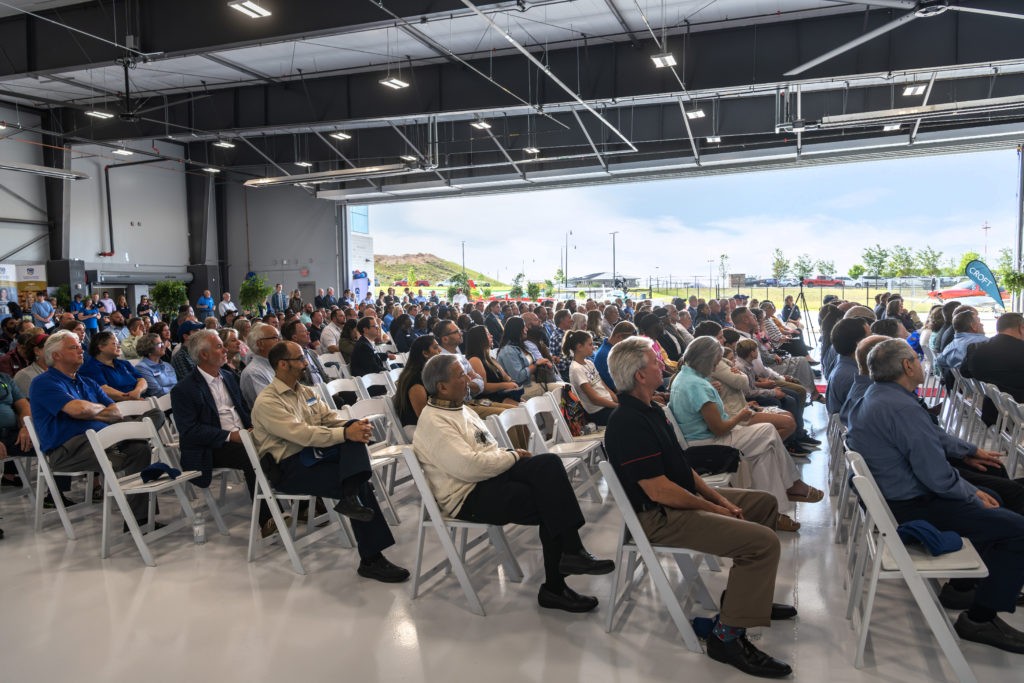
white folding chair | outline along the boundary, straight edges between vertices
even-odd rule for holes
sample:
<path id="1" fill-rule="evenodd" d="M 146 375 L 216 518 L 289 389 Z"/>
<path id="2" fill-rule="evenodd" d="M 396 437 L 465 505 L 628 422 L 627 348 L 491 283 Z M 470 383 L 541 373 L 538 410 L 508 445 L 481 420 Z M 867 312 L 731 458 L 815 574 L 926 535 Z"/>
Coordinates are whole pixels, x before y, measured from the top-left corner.
<path id="1" fill-rule="evenodd" d="M 844 470 L 844 455 L 843 440 L 846 431 L 838 414 L 831 414 L 826 429 L 826 438 L 828 442 L 829 454 L 829 467 L 828 471 L 830 495 L 836 496 L 842 485 L 841 477 Z"/>
<path id="2" fill-rule="evenodd" d="M 331 379 L 346 378 L 352 378 L 348 366 L 341 353 L 328 353 L 321 355 L 319 359 L 325 370 Z"/>
<path id="3" fill-rule="evenodd" d="M 1002 402 L 1006 415 L 1000 435 L 1001 450 L 1007 454 L 1006 467 L 1009 477 L 1014 480 L 1018 468 L 1024 456 L 1024 411 L 1024 407 L 1017 403 L 1009 393 L 1001 393 Z"/>
<path id="4" fill-rule="evenodd" d="M 688 448 L 688 444 L 669 407 L 667 405 L 662 407 L 667 420 L 673 431 L 681 447 L 684 451 Z M 731 473 L 727 472 L 716 474 L 701 475 L 702 480 L 711 487 L 727 487 L 731 482 Z M 718 571 L 717 565 L 713 565 L 716 566 L 715 571 Z"/>
<path id="5" fill-rule="evenodd" d="M 404 431 L 394 414 L 390 399 L 378 397 L 361 400 L 351 406 L 345 406 L 347 415 L 355 419 L 369 419 L 374 426 L 375 442 L 369 449 L 373 484 L 381 503 L 385 517 L 391 526 L 398 526 L 400 522 L 396 507 L 390 499 L 397 481 L 397 465 L 401 452 L 401 445 L 406 443 Z"/>
<path id="6" fill-rule="evenodd" d="M 939 602 L 935 591 L 926 581 L 959 578 L 983 578 L 989 574 L 986 566 L 968 539 L 964 538 L 962 550 L 934 557 L 918 547 L 907 548 L 898 536 L 896 522 L 863 461 L 854 460 L 854 485 L 865 507 L 865 522 L 862 529 L 863 559 L 857 566 L 863 568 L 864 576 L 858 572 L 851 590 L 853 626 L 857 631 L 857 644 L 854 664 L 856 668 L 862 668 L 878 580 L 902 579 L 910 590 L 916 604 L 959 680 L 963 683 L 976 683 L 976 679 L 958 645 L 958 638 Z M 866 591 L 861 590 L 866 578 Z"/>
<path id="7" fill-rule="evenodd" d="M 481 616 L 486 616 L 478 595 L 470 580 L 466 562 L 468 552 L 486 539 L 493 546 L 508 579 L 515 582 L 523 581 L 523 573 L 509 545 L 501 526 L 470 522 L 444 517 L 429 487 L 426 478 L 411 446 L 404 446 L 402 452 L 422 501 L 418 525 L 416 558 L 411 585 L 411 598 L 417 599 L 421 585 L 437 574 L 449 568 L 455 575 L 466 597 L 471 611 Z M 426 571 L 423 567 L 423 556 L 425 537 L 428 528 L 434 528 L 445 554 L 446 558 Z M 484 532 L 472 539 L 468 539 L 468 531 Z"/>
<path id="8" fill-rule="evenodd" d="M 349 377 L 334 379 L 328 382 L 315 385 L 314 390 L 320 391 L 322 399 L 333 409 L 337 407 L 333 397 L 337 393 L 345 391 L 354 393 L 357 401 L 360 400 L 370 398 L 363 383 L 354 378 Z"/>
<path id="9" fill-rule="evenodd" d="M 127 359 L 130 364 L 134 367 L 138 365 L 144 359 L 138 358 L 134 359 Z"/>
<path id="10" fill-rule="evenodd" d="M 140 416 L 155 408 L 155 404 L 148 399 L 142 399 L 140 400 L 135 400 L 123 401 L 116 404 L 122 417 L 127 417 Z"/>
<path id="11" fill-rule="evenodd" d="M 120 511 L 130 534 L 146 566 L 156 566 L 147 543 L 158 540 L 182 528 L 193 519 L 194 511 L 186 492 L 185 483 L 199 476 L 200 472 L 184 472 L 174 479 L 162 477 L 146 483 L 139 473 L 118 477 L 106 453 L 106 449 L 130 440 L 145 440 L 152 449 L 158 461 L 169 466 L 173 464 L 167 456 L 151 419 L 146 418 L 139 422 L 125 422 L 109 425 L 99 431 L 87 430 L 86 436 L 100 467 L 104 480 L 104 494 L 102 512 L 101 558 L 109 557 L 111 549 L 111 500 L 115 503 Z M 158 530 L 154 530 L 155 495 L 167 491 L 173 491 L 181 507 L 182 517 Z M 147 495 L 149 502 L 149 516 L 145 526 L 148 533 L 144 536 L 127 501 L 129 495 Z"/>
<path id="12" fill-rule="evenodd" d="M 324 498 L 327 514 L 317 516 L 315 512 L 317 497 L 312 495 L 282 493 L 274 491 L 262 469 L 256 449 L 249 431 L 241 431 L 240 436 L 256 475 L 256 489 L 253 496 L 247 556 L 247 561 L 254 561 L 257 550 L 280 539 L 291 561 L 294 571 L 302 576 L 306 573 L 298 553 L 299 550 L 334 533 L 338 535 L 342 547 L 352 548 L 355 544 L 354 536 L 342 516 L 333 509 L 333 501 Z M 277 528 L 277 533 L 267 538 L 262 538 L 259 516 L 260 504 L 265 501 Z M 308 513 L 306 533 L 297 539 L 298 508 L 301 502 L 308 502 Z M 291 526 L 287 525 L 280 503 L 284 500 L 291 501 Z M 329 522 L 325 526 L 317 527 L 325 521 Z"/>
<path id="13" fill-rule="evenodd" d="M 404 368 L 400 367 L 398 368 L 394 368 L 388 371 L 388 375 L 390 379 L 392 386 L 395 387 L 394 391 L 397 391 L 397 382 Z"/>
<path id="14" fill-rule="evenodd" d="M 28 417 L 24 420 L 35 452 L 38 469 L 34 502 L 34 531 L 38 533 L 43 529 L 45 492 L 49 491 L 56 512 L 70 541 L 77 538 L 70 519 L 94 511 L 92 504 L 92 483 L 94 470 L 70 471 L 51 471 L 47 457 L 42 452 L 32 418 Z M 83 502 L 67 507 L 63 504 L 63 496 L 55 481 L 56 476 L 66 476 L 70 478 L 83 477 L 85 481 Z"/>
<path id="15" fill-rule="evenodd" d="M 650 574 L 657 595 L 668 611 L 688 650 L 699 653 L 703 650 L 679 599 L 657 557 L 657 553 L 672 554 L 684 578 L 683 602 L 691 595 L 706 609 L 714 610 L 717 606 L 699 573 L 700 562 L 710 556 L 680 547 L 651 544 L 646 535 L 610 462 L 604 461 L 598 465 L 623 518 L 619 538 L 615 572 L 613 576 L 605 627 L 606 632 L 611 632 L 616 615 L 624 603 L 631 599 L 632 588 L 643 576 L 644 568 Z M 641 570 L 641 576 L 636 576 L 637 568 Z"/>
<path id="16" fill-rule="evenodd" d="M 354 378 L 361 383 L 365 391 L 366 396 L 372 396 L 370 389 L 377 386 L 383 387 L 385 391 L 385 395 L 389 397 L 394 396 L 395 388 L 388 373 L 384 372 L 379 372 Z"/>
<path id="17" fill-rule="evenodd" d="M 531 447 L 527 449 L 534 453 L 541 453 L 548 450 L 542 446 L 544 440 L 532 419 L 523 407 L 517 407 L 488 416 L 486 421 L 490 431 L 501 447 L 509 449 L 515 448 L 507 431 L 520 425 L 529 431 Z M 559 456 L 570 480 L 574 480 L 573 489 L 577 496 L 587 493 L 594 502 L 601 503 L 602 499 L 596 485 L 597 473 L 592 472 L 579 454 L 550 450 L 554 454 Z M 558 444 L 568 446 L 577 446 L 577 444 Z"/>

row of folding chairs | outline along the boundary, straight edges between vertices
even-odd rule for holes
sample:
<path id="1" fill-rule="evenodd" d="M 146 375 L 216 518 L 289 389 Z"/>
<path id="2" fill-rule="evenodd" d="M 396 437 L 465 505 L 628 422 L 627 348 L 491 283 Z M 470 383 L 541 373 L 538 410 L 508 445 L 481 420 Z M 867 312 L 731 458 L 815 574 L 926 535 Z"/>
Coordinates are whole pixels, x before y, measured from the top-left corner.
<path id="1" fill-rule="evenodd" d="M 965 377 L 957 370 L 953 368 L 954 387 L 948 394 L 942 417 L 942 425 L 947 432 L 983 447 L 998 451 L 1007 456 L 1005 467 L 1013 479 L 1024 454 L 1024 406 L 1016 402 L 1010 394 L 999 390 L 994 384 Z M 994 407 L 996 416 L 994 424 L 987 426 L 982 418 L 986 403 Z"/>

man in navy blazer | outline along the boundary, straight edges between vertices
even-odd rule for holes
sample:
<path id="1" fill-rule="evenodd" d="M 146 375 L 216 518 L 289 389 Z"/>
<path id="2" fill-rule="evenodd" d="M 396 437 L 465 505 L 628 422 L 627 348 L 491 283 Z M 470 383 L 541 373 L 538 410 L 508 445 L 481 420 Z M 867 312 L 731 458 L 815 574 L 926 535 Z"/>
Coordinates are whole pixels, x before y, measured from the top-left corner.
<path id="1" fill-rule="evenodd" d="M 255 488 L 255 473 L 240 438 L 241 429 L 252 430 L 251 417 L 233 373 L 222 368 L 226 360 L 226 351 L 218 334 L 211 330 L 204 330 L 190 335 L 187 351 L 197 363 L 198 368 L 179 381 L 171 391 L 172 410 L 179 433 L 182 466 L 184 470 L 198 470 L 203 474 L 192 483 L 204 488 L 209 486 L 213 468 L 229 468 L 242 470 L 251 498 Z M 261 506 L 260 521 L 264 526 L 271 518 L 265 504 Z"/>

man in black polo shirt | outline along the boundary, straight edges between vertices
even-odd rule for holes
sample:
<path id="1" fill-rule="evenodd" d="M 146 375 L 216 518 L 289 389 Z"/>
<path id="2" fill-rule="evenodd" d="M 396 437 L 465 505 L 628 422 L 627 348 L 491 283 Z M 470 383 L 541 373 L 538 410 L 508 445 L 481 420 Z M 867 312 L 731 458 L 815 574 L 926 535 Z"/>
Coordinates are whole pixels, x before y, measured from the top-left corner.
<path id="1" fill-rule="evenodd" d="M 709 656 L 749 674 L 766 677 L 783 677 L 793 672 L 789 666 L 759 650 L 745 638 L 745 628 L 770 625 L 770 619 L 785 619 L 797 615 L 794 607 L 772 603 L 781 546 L 773 528 L 779 512 L 774 496 L 760 491 L 710 487 L 691 469 L 661 407 L 650 401 L 663 380 L 658 357 L 649 338 L 635 337 L 617 343 L 609 355 L 609 369 L 619 393 L 619 407 L 610 415 L 604 442 L 608 456 L 651 543 L 682 547 L 734 559 L 721 607 L 721 616 L 707 642 Z"/>

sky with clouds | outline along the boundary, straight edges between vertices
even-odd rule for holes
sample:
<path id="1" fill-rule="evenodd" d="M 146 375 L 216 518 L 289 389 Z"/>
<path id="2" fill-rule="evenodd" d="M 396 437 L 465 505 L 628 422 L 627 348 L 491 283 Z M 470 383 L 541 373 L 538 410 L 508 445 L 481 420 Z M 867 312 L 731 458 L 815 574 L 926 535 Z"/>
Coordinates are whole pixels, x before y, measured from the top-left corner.
<path id="1" fill-rule="evenodd" d="M 863 248 L 874 245 L 930 246 L 945 253 L 943 259 L 971 250 L 984 253 L 986 236 L 981 227 L 987 220 L 989 261 L 994 263 L 999 246 L 1012 246 L 1016 229 L 1019 179 L 1016 150 L 866 162 L 762 172 L 464 198 L 451 198 L 370 206 L 370 224 L 376 254 L 429 253 L 460 263 L 462 240 L 466 240 L 466 265 L 507 282 L 522 269 L 530 280 L 550 279 L 558 268 L 567 233 L 570 229 L 568 276 L 612 269 L 612 231 L 616 231 L 616 268 L 619 273 L 642 278 L 653 276 L 707 280 L 709 258 L 717 261 L 720 254 L 729 254 L 731 272 L 765 277 L 770 275 L 770 254 L 778 246 L 791 261 L 803 252 L 815 259 L 833 260 L 841 275 L 859 261 Z"/>

